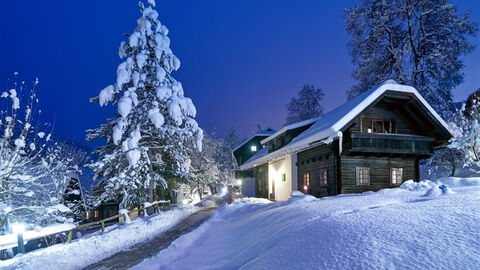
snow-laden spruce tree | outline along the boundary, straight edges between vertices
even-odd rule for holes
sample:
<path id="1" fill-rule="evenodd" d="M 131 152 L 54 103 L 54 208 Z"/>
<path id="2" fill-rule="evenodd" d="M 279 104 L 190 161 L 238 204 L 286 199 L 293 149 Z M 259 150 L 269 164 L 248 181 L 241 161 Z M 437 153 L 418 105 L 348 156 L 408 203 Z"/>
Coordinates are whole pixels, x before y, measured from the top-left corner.
<path id="1" fill-rule="evenodd" d="M 121 207 L 140 205 L 147 200 L 153 201 L 155 187 L 165 188 L 168 180 L 180 178 L 189 171 L 190 165 L 189 155 L 193 149 L 201 150 L 203 133 L 194 119 L 197 111 L 191 99 L 184 96 L 182 85 L 171 76 L 171 72 L 179 69 L 180 62 L 170 48 L 170 40 L 167 36 L 168 30 L 158 19 L 158 13 L 154 10 L 155 4 L 154 0 L 149 0 L 146 8 L 142 2 L 138 3 L 142 14 L 137 21 L 138 26 L 128 37 L 128 41 L 120 42 L 119 55 L 124 61 L 118 66 L 116 83 L 101 90 L 97 98 L 91 99 L 103 106 L 111 103 L 117 106 L 117 118 L 110 120 L 96 129 L 88 131 L 87 140 L 98 138 L 106 138 L 106 145 L 95 150 L 100 159 L 91 166 L 95 172 L 95 177 L 104 180 L 104 191 L 98 200 L 121 199 Z"/>
<path id="2" fill-rule="evenodd" d="M 68 169 L 64 166 L 67 161 L 57 155 L 45 153 L 52 136 L 39 129 L 46 126 L 37 121 L 40 111 L 37 107 L 38 100 L 34 92 L 39 80 L 35 80 L 32 91 L 27 91 L 27 85 L 23 82 L 15 81 L 14 87 L 1 94 L 2 111 L 0 111 L 0 233 L 8 231 L 11 223 L 23 223 L 33 227 L 42 226 L 58 222 L 62 223 L 67 221 L 66 214 L 71 211 L 61 202 L 64 189 L 64 174 L 68 173 Z M 54 170 L 59 166 L 63 170 Z"/>
<path id="3" fill-rule="evenodd" d="M 475 35 L 478 30 L 478 24 L 469 20 L 469 13 L 458 14 L 456 6 L 447 0 L 362 0 L 359 5 L 346 10 L 346 30 L 353 36 L 349 46 L 354 68 L 352 75 L 358 83 L 348 93 L 348 97 L 352 98 L 374 86 L 389 79 L 393 79 L 402 84 L 407 84 L 416 88 L 422 95 L 447 121 L 454 110 L 452 99 L 452 90 L 463 81 L 463 65 L 462 56 L 474 50 L 474 45 L 469 41 L 469 37 Z"/>

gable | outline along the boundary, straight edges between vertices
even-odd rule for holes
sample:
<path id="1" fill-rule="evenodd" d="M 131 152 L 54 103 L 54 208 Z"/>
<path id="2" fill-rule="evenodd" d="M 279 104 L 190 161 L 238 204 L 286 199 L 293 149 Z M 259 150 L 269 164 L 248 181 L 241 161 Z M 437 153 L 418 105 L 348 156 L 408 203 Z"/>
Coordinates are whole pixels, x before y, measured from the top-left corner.
<path id="1" fill-rule="evenodd" d="M 388 90 L 380 96 L 369 106 L 362 111 L 350 122 L 346 126 L 342 128 L 342 131 L 349 129 L 350 132 L 366 132 L 366 123 L 370 120 L 384 120 L 391 121 L 395 127 L 394 133 L 435 137 L 434 146 L 446 144 L 451 137 L 450 133 L 443 124 L 438 121 L 419 99 L 415 94 Z"/>

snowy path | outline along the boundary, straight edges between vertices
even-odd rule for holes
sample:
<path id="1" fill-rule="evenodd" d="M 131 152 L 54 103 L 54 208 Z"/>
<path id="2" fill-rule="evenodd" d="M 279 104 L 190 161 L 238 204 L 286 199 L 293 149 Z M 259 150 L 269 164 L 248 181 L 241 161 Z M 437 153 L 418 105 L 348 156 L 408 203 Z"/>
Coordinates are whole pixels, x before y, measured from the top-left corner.
<path id="1" fill-rule="evenodd" d="M 137 244 L 130 249 L 125 251 L 122 251 L 111 256 L 102 261 L 89 266 L 84 270 L 102 270 L 113 269 L 117 270 L 124 269 L 128 269 L 142 262 L 144 259 L 152 257 L 156 255 L 162 250 L 166 248 L 176 239 L 182 235 L 187 233 L 193 230 L 203 223 L 207 219 L 209 218 L 211 214 L 216 208 L 208 208 L 199 211 L 189 216 L 183 220 L 175 227 L 153 238 L 147 242 Z"/>

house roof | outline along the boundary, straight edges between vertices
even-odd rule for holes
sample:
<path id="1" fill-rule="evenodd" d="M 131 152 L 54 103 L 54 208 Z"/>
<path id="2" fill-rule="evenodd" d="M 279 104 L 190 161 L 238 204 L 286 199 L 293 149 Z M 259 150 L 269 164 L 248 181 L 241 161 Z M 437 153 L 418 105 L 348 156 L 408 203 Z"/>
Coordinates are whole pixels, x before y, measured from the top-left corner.
<path id="1" fill-rule="evenodd" d="M 244 141 L 232 150 L 233 151 L 235 151 L 247 143 L 254 138 L 258 136 L 270 136 L 276 132 L 276 130 L 270 129 L 271 128 L 264 130 L 260 130 L 258 131 L 252 136 L 246 140 Z"/>
<path id="2" fill-rule="evenodd" d="M 320 117 L 309 119 L 302 121 L 286 125 L 282 128 L 274 133 L 270 136 L 266 138 L 261 141 L 262 144 L 266 144 L 267 142 L 284 133 L 289 130 L 294 129 L 305 126 L 309 124 L 311 124 L 317 121 L 317 120 L 321 118 Z"/>
<path id="3" fill-rule="evenodd" d="M 342 138 L 342 129 L 345 126 L 387 91 L 395 91 L 413 94 L 418 100 L 440 124 L 451 135 L 447 124 L 423 98 L 416 89 L 410 86 L 400 85 L 393 80 L 389 80 L 372 88 L 353 99 L 347 102 L 319 118 L 312 119 L 315 123 L 301 134 L 293 139 L 290 143 L 275 151 L 255 158 L 254 156 L 239 167 L 243 170 L 251 168 L 281 157 L 298 152 L 318 144 L 331 142 L 336 138 Z"/>

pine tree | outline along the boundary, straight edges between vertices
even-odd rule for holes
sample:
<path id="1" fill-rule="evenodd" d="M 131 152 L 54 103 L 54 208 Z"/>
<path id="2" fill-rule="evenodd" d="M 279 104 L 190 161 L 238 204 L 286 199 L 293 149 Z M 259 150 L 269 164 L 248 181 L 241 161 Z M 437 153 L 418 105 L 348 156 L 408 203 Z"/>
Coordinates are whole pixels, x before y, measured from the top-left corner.
<path id="1" fill-rule="evenodd" d="M 171 73 L 179 68 L 180 62 L 170 48 L 170 40 L 167 36 L 168 30 L 158 19 L 158 13 L 154 10 L 155 4 L 154 0 L 149 0 L 146 8 L 141 1 L 139 5 L 142 15 L 137 21 L 138 26 L 128 37 L 128 41 L 120 42 L 119 57 L 126 60 L 118 66 L 116 84 L 105 87 L 93 101 L 97 101 L 102 106 L 112 103 L 117 106 L 117 118 L 110 120 L 96 129 L 88 131 L 87 140 L 98 138 L 105 138 L 107 144 L 96 149 L 99 160 L 90 166 L 95 170 L 95 178 L 101 178 L 105 182 L 105 190 L 98 200 L 113 199 L 122 199 L 121 207 L 139 205 L 147 200 L 152 201 L 154 196 L 153 192 L 156 187 L 166 188 L 168 180 L 179 177 L 188 172 L 190 166 L 189 155 L 193 149 L 201 150 L 203 133 L 194 119 L 197 111 L 191 99 L 184 96 L 182 85 L 172 77 Z"/>
<path id="2" fill-rule="evenodd" d="M 321 116 L 323 113 L 323 107 L 321 104 L 324 94 L 320 88 L 316 89 L 313 85 L 306 84 L 299 92 L 298 97 L 299 98 L 293 97 L 287 105 L 287 113 L 286 124 L 289 124 Z"/>
<path id="3" fill-rule="evenodd" d="M 463 64 L 461 57 L 474 49 L 473 45 L 468 41 L 468 37 L 476 34 L 478 30 L 477 24 L 470 21 L 468 12 L 462 15 L 457 15 L 457 8 L 447 0 L 362 0 L 361 5 L 346 10 L 346 30 L 353 36 L 349 45 L 354 69 L 352 75 L 358 82 L 348 93 L 348 97 L 352 98 L 380 83 L 388 79 L 393 79 L 402 84 L 407 84 L 415 87 L 437 112 L 447 119 L 454 110 L 451 91 L 462 82 L 463 78 L 462 70 Z"/>

